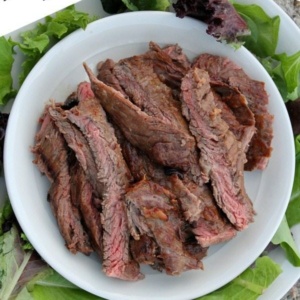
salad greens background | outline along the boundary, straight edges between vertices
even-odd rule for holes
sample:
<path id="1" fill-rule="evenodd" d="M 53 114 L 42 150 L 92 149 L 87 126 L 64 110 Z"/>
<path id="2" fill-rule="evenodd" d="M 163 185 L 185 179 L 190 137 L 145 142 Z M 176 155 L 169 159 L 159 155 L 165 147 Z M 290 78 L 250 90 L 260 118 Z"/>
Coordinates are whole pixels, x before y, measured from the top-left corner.
<path id="1" fill-rule="evenodd" d="M 66 280 L 45 263 L 34 250 L 20 229 L 12 210 L 8 199 L 4 207 L 0 208 L 0 299 L 35 300 L 102 299 L 81 290 Z M 20 40 L 16 41 L 11 38 L 0 37 L 0 107 L 5 107 L 16 95 L 19 88 L 31 70 L 41 57 L 54 45 L 70 33 L 79 28 L 85 29 L 88 24 L 97 18 L 76 10 L 73 5 L 57 13 L 53 16 L 46 17 L 43 23 L 37 24 L 35 28 L 20 34 Z M 297 100 L 300 96 L 300 51 L 290 55 L 283 53 L 276 53 L 279 32 L 280 20 L 279 16 L 269 17 L 258 5 L 242 5 L 232 1 L 236 10 L 246 21 L 251 31 L 251 35 L 241 38 L 240 43 L 250 50 L 260 61 L 274 80 L 285 102 Z M 266 252 L 251 266 L 231 282 L 210 294 L 197 299 L 201 300 L 230 299 L 257 299 L 281 272 L 280 266 L 269 257 Z M 280 245 L 285 252 L 287 259 L 295 266 L 300 266 L 300 255 L 290 230 L 292 226 L 300 223 L 300 135 L 295 136 L 296 166 L 294 183 L 290 203 L 287 210 L 286 215 L 272 241 L 273 245 Z M 151 1 L 139 0 L 102 0 L 103 7 L 109 13 L 119 13 L 126 10 L 165 10 L 172 4 L 167 0 L 155 0 Z M 18 82 L 13 82 L 12 71 L 16 53 L 20 53 L 24 57 Z"/>

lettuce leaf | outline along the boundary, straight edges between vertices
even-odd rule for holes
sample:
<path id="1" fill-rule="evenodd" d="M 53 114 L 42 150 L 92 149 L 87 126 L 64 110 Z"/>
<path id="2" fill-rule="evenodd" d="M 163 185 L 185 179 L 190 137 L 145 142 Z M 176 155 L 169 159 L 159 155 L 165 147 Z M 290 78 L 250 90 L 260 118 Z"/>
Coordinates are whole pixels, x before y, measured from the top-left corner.
<path id="1" fill-rule="evenodd" d="M 13 87 L 13 80 L 11 74 L 12 67 L 14 62 L 13 51 L 13 47 L 4 37 L 0 37 L 0 105 L 6 104 L 8 100 L 16 94 L 16 92 Z"/>
<path id="2" fill-rule="evenodd" d="M 35 28 L 24 32 L 20 34 L 21 42 L 16 42 L 9 38 L 9 42 L 14 46 L 17 46 L 24 55 L 25 59 L 22 65 L 22 71 L 19 77 L 19 84 L 21 85 L 34 66 L 39 60 L 50 48 L 67 35 L 80 28 L 85 29 L 88 23 L 96 19 L 91 17 L 86 13 L 77 11 L 74 5 L 56 13 L 54 17 L 49 16 L 45 18 L 45 23 L 38 23 Z"/>
<path id="3" fill-rule="evenodd" d="M 295 174 L 293 187 L 289 205 L 286 212 L 286 216 L 289 227 L 291 227 L 295 225 L 300 223 L 300 135 L 298 135 L 295 139 L 296 162 Z"/>
<path id="4" fill-rule="evenodd" d="M 262 8 L 256 5 L 246 5 L 234 3 L 235 8 L 248 25 L 251 31 L 251 35 L 239 38 L 244 42 L 244 46 L 254 54 L 255 54 L 265 68 L 273 79 L 285 102 L 289 100 L 295 100 L 300 97 L 300 50 L 292 55 L 288 55 L 285 53 L 277 54 L 276 51 L 279 36 L 280 20 L 280 16 L 271 17 L 266 14 Z"/>
<path id="5" fill-rule="evenodd" d="M 165 11 L 170 5 L 170 4 L 169 0 L 151 0 L 153 1 L 145 0 L 122 0 L 122 1 L 126 6 L 129 9 L 134 11 L 139 10 L 156 10 Z"/>
<path id="6" fill-rule="evenodd" d="M 300 96 L 300 50 L 292 55 L 289 56 L 285 53 L 280 54 L 265 58 L 259 59 L 262 64 L 268 72 L 272 78 L 280 92 L 285 102 L 298 99 Z"/>
<path id="7" fill-rule="evenodd" d="M 236 300 L 245 299 L 249 300 L 256 299 L 263 294 L 266 289 L 279 275 L 282 271 L 279 265 L 273 261 L 270 257 L 266 256 L 262 256 L 256 260 L 254 268 L 250 267 L 246 269 L 243 273 L 221 288 L 203 297 L 197 298 L 197 300 L 215 300 L 219 299 L 226 300 Z"/>
<path id="8" fill-rule="evenodd" d="M 296 244 L 294 240 L 287 222 L 286 217 L 284 217 L 272 240 L 272 243 L 276 245 L 280 245 L 282 247 L 286 254 L 287 259 L 289 260 L 292 265 L 299 267 L 300 265 L 300 254 Z"/>
<path id="9" fill-rule="evenodd" d="M 252 5 L 245 5 L 234 3 L 234 7 L 241 16 L 246 22 L 251 32 L 251 35 L 246 36 L 239 38 L 244 42 L 244 46 L 254 54 L 261 58 L 271 56 L 275 54 L 276 49 L 278 41 L 279 28 L 280 24 L 280 17 L 276 16 L 272 18 L 267 15 L 263 9 L 259 6 L 254 4 Z"/>
<path id="10" fill-rule="evenodd" d="M 11 296 L 28 263 L 32 255 L 33 251 L 24 251 L 21 245 L 22 245 L 17 227 L 13 224 L 10 230 L 3 232 L 0 236 L 0 300 L 8 300 Z"/>
<path id="11" fill-rule="evenodd" d="M 59 274 L 49 267 L 42 272 L 38 273 L 19 293 L 16 298 L 16 300 L 36 300 L 34 299 L 43 300 L 67 300 L 65 299 L 79 300 L 83 299 L 88 300 L 99 300 L 104 299 L 97 296 L 91 294 L 79 288 L 71 283 L 65 279 Z"/>

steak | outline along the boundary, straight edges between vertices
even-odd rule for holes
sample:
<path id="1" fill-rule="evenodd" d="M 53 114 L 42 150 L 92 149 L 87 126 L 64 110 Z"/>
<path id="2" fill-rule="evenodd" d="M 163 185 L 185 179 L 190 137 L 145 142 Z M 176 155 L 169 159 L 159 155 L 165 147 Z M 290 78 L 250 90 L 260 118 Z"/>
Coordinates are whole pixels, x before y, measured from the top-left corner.
<path id="1" fill-rule="evenodd" d="M 139 266 L 132 258 L 129 252 L 129 236 L 125 206 L 123 198 L 131 178 L 129 171 L 123 157 L 115 136 L 113 128 L 108 122 L 104 111 L 92 91 L 89 83 L 83 82 L 78 87 L 77 91 L 79 102 L 78 106 L 73 107 L 71 110 L 65 111 L 67 119 L 74 124 L 81 130 L 89 145 L 94 157 L 96 164 L 98 185 L 100 186 L 101 194 L 102 206 L 101 220 L 103 228 L 103 270 L 107 276 L 134 281 L 144 277 L 139 271 Z"/>
<path id="2" fill-rule="evenodd" d="M 213 91 L 215 92 L 214 96 L 216 105 L 221 111 L 221 116 L 224 121 L 228 124 L 230 130 L 241 143 L 244 152 L 247 152 L 250 143 L 252 138 L 256 131 L 255 124 L 255 120 L 254 115 L 250 109 L 247 101 L 244 95 L 240 93 L 238 89 L 230 86 L 222 82 L 211 82 L 211 86 Z"/>
<path id="3" fill-rule="evenodd" d="M 67 119 L 65 111 L 58 105 L 53 107 L 49 107 L 49 113 L 52 119 L 63 136 L 67 143 L 69 148 L 73 150 L 78 161 L 85 173 L 88 178 L 90 183 L 93 187 L 93 192 L 98 199 L 101 195 L 101 191 L 100 186 L 98 183 L 97 174 L 97 170 L 93 154 L 88 144 L 88 142 L 78 127 L 73 124 Z"/>
<path id="4" fill-rule="evenodd" d="M 178 99 L 180 91 L 181 81 L 185 74 L 187 73 L 191 66 L 190 62 L 183 52 L 181 48 L 177 45 L 170 45 L 164 48 L 159 47 L 156 43 L 150 41 L 149 46 L 150 50 L 143 56 L 152 62 L 154 71 L 158 76 L 162 82 L 163 82 L 172 89 L 173 95 Z"/>
<path id="5" fill-rule="evenodd" d="M 122 139 L 120 143 L 124 157 L 136 182 L 146 178 L 158 184 L 171 191 L 176 197 L 180 205 L 181 211 L 185 220 L 190 224 L 191 231 L 195 236 L 197 243 L 203 247 L 207 247 L 218 243 L 228 241 L 236 235 L 236 231 L 232 225 L 217 206 L 209 187 L 203 184 L 201 185 L 196 184 L 185 176 L 182 180 L 178 176 L 176 170 L 166 169 L 156 164 L 143 153 L 131 145 L 126 139 Z"/>
<path id="6" fill-rule="evenodd" d="M 72 204 L 70 181 L 71 183 L 69 164 L 69 152 L 63 136 L 59 132 L 50 117 L 47 111 L 48 107 L 46 107 L 44 113 L 41 127 L 36 136 L 36 143 L 32 150 L 35 156 L 34 162 L 39 168 L 42 173 L 46 174 L 51 183 L 51 186 L 48 194 L 48 198 L 54 215 L 57 221 L 60 232 L 65 241 L 67 247 L 72 253 L 81 252 L 85 254 L 89 254 L 93 251 L 91 247 L 88 235 L 82 225 L 81 221 L 81 217 L 77 207 Z"/>
<path id="7" fill-rule="evenodd" d="M 210 85 L 210 79 L 207 72 L 198 68 L 194 68 L 185 76 L 182 82 L 182 109 L 183 113 L 189 121 L 190 130 L 197 140 L 201 155 L 200 162 L 207 179 L 211 181 L 214 196 L 218 205 L 224 212 L 232 224 L 239 230 L 244 230 L 253 219 L 254 212 L 252 204 L 245 190 L 243 172 L 245 159 L 245 155 L 242 150 L 241 144 L 235 137 L 224 120 L 220 117 L 220 110 L 216 107 L 214 97 Z"/>
<path id="8" fill-rule="evenodd" d="M 103 107 L 131 144 L 142 150 L 159 163 L 166 166 L 175 167 L 184 170 L 188 170 L 190 165 L 191 158 L 194 148 L 194 138 L 185 132 L 176 128 L 171 124 L 164 122 L 158 118 L 154 117 L 148 115 L 122 95 L 122 94 L 111 87 L 100 81 L 96 77 L 89 68 L 85 65 L 87 71 L 91 81 L 92 89 Z"/>
<path id="9" fill-rule="evenodd" d="M 80 164 L 76 160 L 71 167 L 71 198 L 74 205 L 76 205 L 82 216 L 83 221 L 88 233 L 93 248 L 97 253 L 102 260 L 103 249 L 102 242 L 103 233 L 102 235 L 101 213 L 96 206 L 94 202 L 94 198 L 95 198 L 93 189 L 90 183 L 87 179 L 86 174 Z"/>
<path id="10" fill-rule="evenodd" d="M 268 96 L 266 92 L 264 83 L 262 82 L 251 79 L 241 68 L 227 58 L 208 54 L 202 54 L 194 61 L 193 66 L 204 69 L 208 72 L 213 82 L 214 81 L 222 81 L 236 88 L 246 97 L 249 107 L 254 114 L 255 120 L 256 131 L 251 141 L 247 154 L 247 162 L 245 165 L 245 170 L 263 169 L 266 167 L 272 151 L 271 143 L 273 138 L 273 116 L 268 111 Z"/>
<path id="11" fill-rule="evenodd" d="M 191 136 L 187 123 L 181 113 L 180 102 L 174 99 L 171 89 L 161 81 L 153 69 L 153 61 L 148 59 L 147 60 L 147 53 L 142 55 L 130 57 L 122 60 L 112 66 L 112 63 L 104 63 L 98 73 L 98 79 L 102 78 L 101 74 L 105 73 L 104 80 L 108 78 L 114 78 L 107 81 L 109 82 L 114 82 L 113 86 L 117 86 L 118 90 L 126 94 L 131 101 L 144 112 L 151 117 L 159 118 L 163 123 L 172 125 L 173 126 L 188 136 Z M 190 167 L 188 171 L 189 176 L 197 183 L 201 184 L 202 180 L 201 176 L 201 172 L 199 164 L 199 154 L 194 140 L 190 155 Z M 105 65 L 110 66 L 111 77 L 108 76 L 109 70 L 103 71 Z M 172 46 L 168 51 L 175 51 Z M 119 85 L 115 84 L 118 80 Z"/>
<path id="12" fill-rule="evenodd" d="M 174 195 L 164 188 L 153 182 L 144 180 L 131 187 L 127 192 L 125 197 L 128 209 L 128 215 L 131 219 L 132 231 L 135 231 L 134 237 L 137 240 L 144 235 L 154 239 L 157 245 L 149 243 L 152 249 L 150 253 L 155 256 L 152 260 L 147 257 L 147 261 L 155 264 L 157 259 L 167 274 L 176 275 L 188 270 L 203 268 L 202 264 L 197 257 L 193 257 L 185 248 L 178 234 L 182 229 L 182 223 Z"/>

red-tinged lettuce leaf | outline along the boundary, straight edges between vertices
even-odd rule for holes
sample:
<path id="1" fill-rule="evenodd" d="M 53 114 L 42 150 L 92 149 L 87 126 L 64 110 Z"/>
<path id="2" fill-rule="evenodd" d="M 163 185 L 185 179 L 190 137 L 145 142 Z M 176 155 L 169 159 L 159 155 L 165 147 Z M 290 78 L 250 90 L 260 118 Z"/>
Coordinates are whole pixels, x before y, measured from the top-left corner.
<path id="1" fill-rule="evenodd" d="M 14 224 L 9 230 L 0 235 L 0 300 L 6 300 L 11 299 L 15 289 L 21 276 L 29 262 L 33 251 L 24 251 L 22 247 L 22 242 L 17 228 Z"/>
<path id="2" fill-rule="evenodd" d="M 48 266 L 45 270 L 38 272 L 34 278 L 24 286 L 22 290 L 18 294 L 15 300 L 65 300 L 69 299 L 76 300 L 100 300 L 104 298 L 93 295 L 79 288 L 64 278 Z"/>
<path id="3" fill-rule="evenodd" d="M 247 23 L 241 17 L 237 12 L 231 3 L 227 0 L 178 0 L 173 6 L 177 16 L 181 18 L 186 16 L 190 16 L 198 19 L 208 24 L 207 33 L 211 35 L 220 41 L 225 41 L 229 43 L 238 43 L 238 37 L 250 34 Z"/>
<path id="4" fill-rule="evenodd" d="M 270 257 L 264 256 L 257 259 L 254 267 L 250 267 L 243 272 L 243 273 L 221 288 L 205 296 L 196 299 L 199 300 L 216 300 L 220 299 L 225 300 L 238 300 L 243 299 L 252 300 L 256 299 L 264 293 L 264 292 L 279 275 L 282 271 L 279 265 L 273 261 Z"/>

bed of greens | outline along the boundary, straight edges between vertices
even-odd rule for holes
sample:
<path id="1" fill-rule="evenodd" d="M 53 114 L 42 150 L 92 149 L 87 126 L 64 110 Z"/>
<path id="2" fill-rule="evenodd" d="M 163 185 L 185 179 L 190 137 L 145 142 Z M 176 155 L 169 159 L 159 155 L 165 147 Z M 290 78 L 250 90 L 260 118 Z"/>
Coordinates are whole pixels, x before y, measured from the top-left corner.
<path id="1" fill-rule="evenodd" d="M 25 300 L 36 299 L 40 300 L 65 299 L 102 299 L 78 288 L 66 280 L 45 263 L 32 247 L 20 228 L 10 205 L 9 198 L 0 209 L 0 299 L 5 300 L 10 299 Z M 0 115 L 0 160 L 2 166 L 3 156 L 3 146 L 7 121 L 10 113 L 4 113 L 6 106 L 13 101 L 26 77 L 42 56 L 54 45 L 70 33 L 79 28 L 85 29 L 90 22 L 94 21 L 95 17 L 79 11 L 73 5 L 40 22 L 32 29 L 21 33 L 17 41 L 9 37 L 0 37 L 0 106 L 2 111 Z M 256 5 L 246 5 L 233 3 L 234 8 L 247 24 L 252 34 L 238 36 L 232 40 L 232 47 L 243 45 L 253 53 L 266 69 L 276 84 L 286 104 L 299 111 L 300 85 L 300 51 L 290 55 L 276 52 L 279 33 L 280 20 L 279 16 L 269 17 L 262 8 Z M 220 289 L 198 299 L 257 299 L 278 276 L 281 272 L 280 266 L 268 256 L 268 251 L 278 246 L 282 247 L 289 262 L 296 267 L 300 267 L 300 255 L 290 230 L 291 227 L 300 223 L 300 133 L 295 124 L 300 121 L 292 121 L 295 137 L 296 165 L 294 183 L 289 206 L 279 228 L 265 252 L 256 260 L 254 264 L 232 281 Z M 120 13 L 127 10 L 166 10 L 172 7 L 171 1 L 163 0 L 144 1 L 140 0 L 102 0 L 103 8 L 109 13 Z M 23 55 L 21 70 L 16 83 L 12 75 L 16 55 Z"/>

